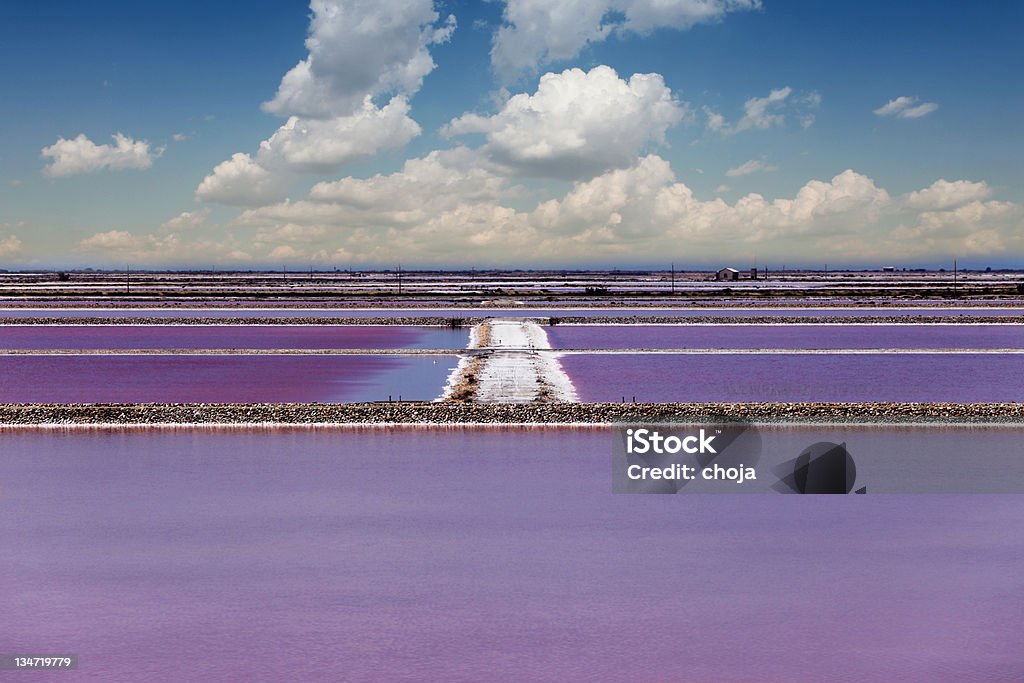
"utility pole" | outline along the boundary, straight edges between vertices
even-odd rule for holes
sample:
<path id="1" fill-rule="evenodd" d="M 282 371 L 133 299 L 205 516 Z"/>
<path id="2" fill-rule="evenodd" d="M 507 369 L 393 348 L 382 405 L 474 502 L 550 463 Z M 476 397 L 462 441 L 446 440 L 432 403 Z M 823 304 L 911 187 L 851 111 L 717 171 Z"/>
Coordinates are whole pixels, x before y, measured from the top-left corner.
<path id="1" fill-rule="evenodd" d="M 126 286 L 127 294 L 131 295 L 130 294 L 130 263 L 126 267 Z"/>
<path id="2" fill-rule="evenodd" d="M 957 290 L 957 259 L 954 259 L 954 286 L 953 284 L 954 297 L 955 297 Z"/>
<path id="3" fill-rule="evenodd" d="M 397 272 L 398 284 L 398 293 L 400 297 L 402 294 L 402 277 L 401 264 L 398 264 Z"/>
<path id="4" fill-rule="evenodd" d="M 675 292 L 675 265 L 673 261 L 672 265 L 671 276 L 671 292 L 674 296 Z"/>

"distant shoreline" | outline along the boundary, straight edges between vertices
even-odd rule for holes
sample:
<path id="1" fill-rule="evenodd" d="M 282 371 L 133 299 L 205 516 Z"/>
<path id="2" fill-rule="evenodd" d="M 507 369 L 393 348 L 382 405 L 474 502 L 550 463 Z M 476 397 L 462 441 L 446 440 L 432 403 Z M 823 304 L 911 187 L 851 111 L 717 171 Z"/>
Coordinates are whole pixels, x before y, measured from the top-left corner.
<path id="1" fill-rule="evenodd" d="M 1020 300 L 1024 293 L 1024 271 L 1017 269 L 925 269 L 796 271 L 792 270 L 734 269 L 728 278 L 721 277 L 729 268 L 694 271 L 648 270 L 496 270 L 428 271 L 388 270 L 358 271 L 305 269 L 272 271 L 211 271 L 137 270 L 127 265 L 124 270 L 92 270 L 0 272 L 0 306 L 16 303 L 45 305 L 118 303 L 163 306 L 189 303 L 222 306 L 303 304 L 318 306 L 390 305 L 455 306 L 550 305 L 709 304 L 743 301 L 752 303 L 861 301 L 948 302 Z"/>

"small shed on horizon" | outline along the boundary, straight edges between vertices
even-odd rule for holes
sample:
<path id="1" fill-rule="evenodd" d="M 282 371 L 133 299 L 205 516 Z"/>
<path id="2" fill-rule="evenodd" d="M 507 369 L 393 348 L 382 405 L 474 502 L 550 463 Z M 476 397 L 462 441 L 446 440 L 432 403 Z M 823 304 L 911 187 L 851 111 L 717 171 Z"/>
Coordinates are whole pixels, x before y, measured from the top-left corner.
<path id="1" fill-rule="evenodd" d="M 730 267 L 726 267 L 717 271 L 715 277 L 716 281 L 735 281 L 739 280 L 739 271 Z"/>

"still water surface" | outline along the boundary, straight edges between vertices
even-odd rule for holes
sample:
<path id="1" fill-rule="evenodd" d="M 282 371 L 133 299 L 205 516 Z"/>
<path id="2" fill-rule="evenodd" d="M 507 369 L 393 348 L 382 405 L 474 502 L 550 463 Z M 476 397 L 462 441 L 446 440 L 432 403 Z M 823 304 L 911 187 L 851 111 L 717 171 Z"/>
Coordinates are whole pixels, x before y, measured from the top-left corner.
<path id="1" fill-rule="evenodd" d="M 0 349 L 282 349 L 463 349 L 469 341 L 469 330 L 437 327 L 394 325 L 340 326 L 244 325 L 159 325 L 155 326 L 131 325 L 37 325 L 15 326 L 0 326 Z"/>
<path id="2" fill-rule="evenodd" d="M 0 403 L 88 403 L 99 402 L 162 403 L 204 402 L 213 403 L 252 402 L 351 402 L 388 400 L 389 396 L 411 400 L 432 400 L 440 396 L 450 371 L 459 363 L 456 355 L 364 355 L 46 355 L 0 356 Z"/>
<path id="3" fill-rule="evenodd" d="M 725 325 L 703 326 L 574 326 L 550 326 L 545 328 L 553 348 L 572 349 L 675 349 L 690 348 L 713 349 L 863 349 L 978 348 L 1024 349 L 1024 325 L 910 325 L 892 326 L 806 325 L 788 324 L 771 326 L 764 325 L 736 326 Z"/>
<path id="4" fill-rule="evenodd" d="M 742 354 L 567 354 L 560 359 L 582 401 L 615 401 L 635 399 L 639 402 L 704 401 L 802 402 L 807 401 L 868 402 L 1015 402 L 1024 400 L 1024 355 L 1018 353 L 964 354 L 925 353 L 901 354 L 808 353 L 782 354 L 764 353 Z"/>
<path id="5" fill-rule="evenodd" d="M 0 645 L 4 651 L 77 653 L 81 670 L 56 674 L 50 680 L 587 680 L 983 682 L 1024 680 L 1020 635 L 1024 623 L 1024 497 L 1011 495 L 916 495 L 812 497 L 778 495 L 634 496 L 610 494 L 610 434 L 603 430 L 507 429 L 191 430 L 0 431 L 0 586 Z M 895 432 L 893 445 L 914 443 Z"/>

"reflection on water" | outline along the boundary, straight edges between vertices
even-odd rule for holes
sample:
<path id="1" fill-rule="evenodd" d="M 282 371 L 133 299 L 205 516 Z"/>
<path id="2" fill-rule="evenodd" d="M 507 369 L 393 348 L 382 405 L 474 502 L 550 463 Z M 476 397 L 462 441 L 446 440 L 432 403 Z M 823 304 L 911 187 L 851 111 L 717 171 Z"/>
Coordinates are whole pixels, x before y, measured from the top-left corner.
<path id="1" fill-rule="evenodd" d="M 628 496 L 611 494 L 609 430 L 382 429 L 0 431 L 0 576 L 3 649 L 12 652 L 50 650 L 80 654 L 80 675 L 100 680 L 425 680 L 566 680 L 988 681 L 1024 679 L 1019 637 L 1024 603 L 1019 568 L 1024 558 L 1024 496 Z"/>

